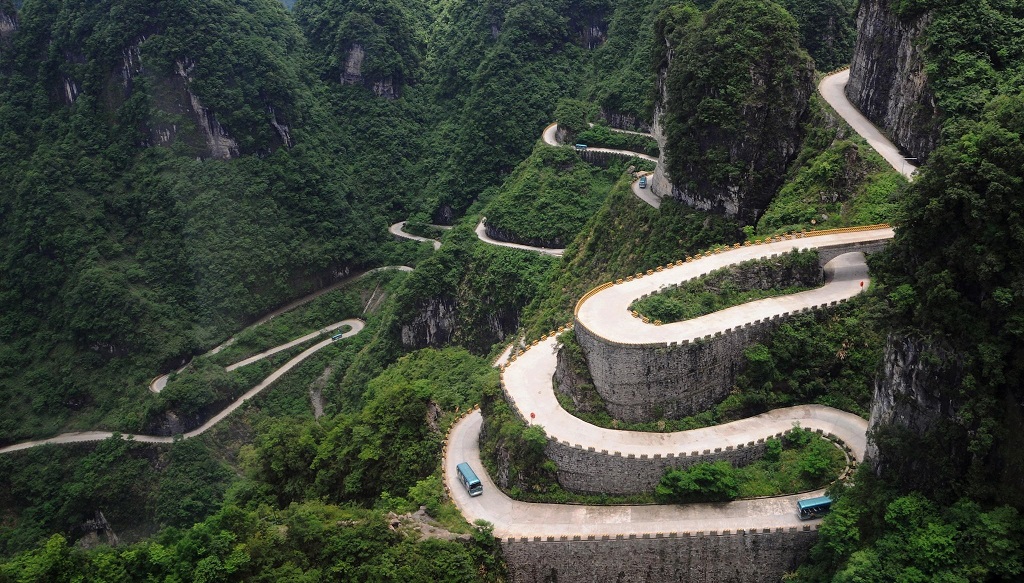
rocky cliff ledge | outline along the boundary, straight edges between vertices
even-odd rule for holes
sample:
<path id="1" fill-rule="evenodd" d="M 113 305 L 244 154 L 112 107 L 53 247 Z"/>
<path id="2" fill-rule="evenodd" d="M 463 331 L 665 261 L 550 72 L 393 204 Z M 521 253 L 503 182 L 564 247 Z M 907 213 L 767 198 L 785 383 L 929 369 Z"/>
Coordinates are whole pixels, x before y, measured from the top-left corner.
<path id="1" fill-rule="evenodd" d="M 809 98 L 813 90 L 813 61 L 799 46 L 796 22 L 780 6 L 770 3 L 718 3 L 703 15 L 685 9 L 666 11 L 657 25 L 662 56 L 657 86 L 661 93 L 661 104 L 655 110 L 655 136 L 663 152 L 653 184 L 653 192 L 661 197 L 670 196 L 697 209 L 721 214 L 747 224 L 755 224 L 780 188 L 787 168 L 799 149 Z"/>
<path id="2" fill-rule="evenodd" d="M 960 384 L 963 373 L 955 353 L 941 349 L 924 340 L 904 337 L 890 337 L 885 350 L 883 369 L 876 384 L 869 421 L 869 440 L 866 454 L 877 474 L 896 479 L 911 487 L 933 491 L 942 487 L 938 483 L 963 474 L 968 463 L 966 428 L 960 423 L 963 403 L 954 402 L 948 395 L 956 393 L 949 388 Z"/>
<path id="3" fill-rule="evenodd" d="M 897 14 L 893 0 L 861 0 L 857 18 L 858 36 L 846 93 L 851 102 L 868 118 L 887 132 L 894 143 L 910 157 L 925 160 L 937 144 L 939 137 L 939 111 L 925 72 L 922 36 L 932 17 L 930 12 L 906 18 Z"/>
<path id="4" fill-rule="evenodd" d="M 3 3 L 0 3 L 0 41 L 5 41 L 12 37 L 18 28 L 18 24 L 17 13 L 11 8 L 5 8 Z"/>

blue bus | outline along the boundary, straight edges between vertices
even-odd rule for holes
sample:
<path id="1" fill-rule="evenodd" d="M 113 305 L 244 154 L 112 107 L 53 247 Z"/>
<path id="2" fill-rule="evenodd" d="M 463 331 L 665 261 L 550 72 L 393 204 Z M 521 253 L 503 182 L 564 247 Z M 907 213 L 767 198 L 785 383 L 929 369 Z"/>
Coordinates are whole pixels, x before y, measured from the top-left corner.
<path id="1" fill-rule="evenodd" d="M 477 496 L 483 494 L 483 487 L 481 482 L 475 473 L 467 463 L 463 462 L 457 465 L 457 474 L 460 481 L 467 490 L 470 496 Z"/>
<path id="2" fill-rule="evenodd" d="M 639 180 L 639 188 L 644 189 L 647 187 L 647 176 L 642 176 Z"/>
<path id="3" fill-rule="evenodd" d="M 588 145 L 580 143 L 576 143 L 578 144 L 575 144 L 575 149 L 578 151 L 582 151 L 587 150 Z"/>
<path id="4" fill-rule="evenodd" d="M 334 334 L 331 338 L 332 341 L 337 341 L 343 338 L 344 338 L 345 334 L 343 333 Z"/>
<path id="5" fill-rule="evenodd" d="M 807 520 L 819 518 L 828 513 L 832 504 L 832 499 L 827 496 L 822 496 L 798 501 L 798 515 L 801 520 Z"/>

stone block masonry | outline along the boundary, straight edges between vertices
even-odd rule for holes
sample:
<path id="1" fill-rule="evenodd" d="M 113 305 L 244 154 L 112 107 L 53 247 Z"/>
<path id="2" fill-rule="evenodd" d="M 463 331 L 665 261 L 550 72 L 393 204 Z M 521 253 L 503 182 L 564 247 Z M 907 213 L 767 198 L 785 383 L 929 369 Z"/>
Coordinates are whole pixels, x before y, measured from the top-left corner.
<path id="1" fill-rule="evenodd" d="M 764 440 L 709 450 L 686 452 L 666 456 L 626 455 L 613 451 L 584 448 L 564 442 L 549 439 L 544 453 L 556 464 L 559 484 L 568 490 L 581 493 L 632 494 L 653 492 L 666 469 L 687 467 L 702 462 L 728 461 L 739 468 L 762 458 L 765 450 Z"/>
<path id="2" fill-rule="evenodd" d="M 809 527 L 760 531 L 646 534 L 640 535 L 554 537 L 504 539 L 501 544 L 513 583 L 544 583 L 558 581 L 604 581 L 625 583 L 779 583 L 785 573 L 793 571 L 807 556 L 817 537 L 817 531 Z"/>
<path id="3" fill-rule="evenodd" d="M 765 340 L 782 319 L 755 322 L 747 326 L 705 338 L 696 342 L 656 346 L 638 345 L 621 345 L 596 336 L 583 326 L 575 326 L 577 339 L 583 350 L 597 391 L 604 400 L 607 411 L 616 418 L 629 422 L 649 421 L 664 418 L 679 418 L 705 411 L 722 401 L 731 391 L 744 360 L 744 350 L 752 344 Z"/>

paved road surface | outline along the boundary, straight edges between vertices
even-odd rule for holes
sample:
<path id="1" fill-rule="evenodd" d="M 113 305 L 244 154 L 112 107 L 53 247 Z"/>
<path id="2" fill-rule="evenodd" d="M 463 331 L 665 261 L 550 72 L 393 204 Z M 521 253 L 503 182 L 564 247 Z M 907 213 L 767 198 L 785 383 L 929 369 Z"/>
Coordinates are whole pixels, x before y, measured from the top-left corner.
<path id="1" fill-rule="evenodd" d="M 860 135 L 895 169 L 906 177 L 911 180 L 918 167 L 907 161 L 897 147 L 869 120 L 858 111 L 848 99 L 845 92 L 850 72 L 848 68 L 823 78 L 819 85 L 819 91 L 825 99 L 854 130 Z"/>
<path id="2" fill-rule="evenodd" d="M 480 413 L 475 412 L 452 428 L 444 462 L 445 478 L 455 502 L 469 521 L 484 519 L 494 524 L 496 536 L 563 536 L 776 528 L 804 525 L 795 515 L 795 501 L 820 492 L 718 504 L 674 506 L 616 506 L 608 507 L 522 503 L 507 498 L 492 482 L 479 459 Z M 521 416 L 544 428 L 551 437 L 577 446 L 624 455 L 680 455 L 749 443 L 788 430 L 796 424 L 839 436 L 850 448 L 855 458 L 862 460 L 865 454 L 867 422 L 856 415 L 820 405 L 804 405 L 777 410 L 731 423 L 696 430 L 671 433 L 653 433 L 612 430 L 591 425 L 569 414 L 559 405 L 551 385 L 557 362 L 557 339 L 552 337 L 527 350 L 503 370 L 503 381 L 510 400 Z M 646 344 L 696 338 L 775 315 L 848 298 L 862 292 L 869 283 L 863 253 L 849 253 L 838 257 L 827 265 L 828 281 L 823 287 L 807 292 L 752 302 L 685 322 L 655 326 L 633 317 L 626 311 L 631 302 L 642 295 L 696 277 L 720 267 L 801 248 L 821 247 L 892 238 L 891 228 L 814 236 L 730 250 L 607 288 L 588 298 L 578 307 L 577 322 L 616 342 Z M 471 499 L 455 477 L 454 465 L 467 460 L 485 483 L 485 494 Z"/>
<path id="3" fill-rule="evenodd" d="M 246 401 L 257 395 L 293 368 L 310 356 L 334 342 L 329 338 L 309 348 L 290 360 L 227 407 L 198 428 L 179 436 L 186 439 L 201 435 L 232 413 Z M 116 434 L 110 432 L 98 431 L 65 433 L 48 439 L 31 441 L 0 448 L 0 454 L 22 450 L 45 444 L 62 444 L 95 441 L 106 439 Z M 143 435 L 124 435 L 125 439 L 130 437 L 136 441 L 148 443 L 172 443 L 176 437 Z M 344 339 L 356 335 L 364 328 L 365 324 L 362 320 L 351 319 L 339 324 L 351 326 L 350 330 L 343 335 Z"/>
<path id="4" fill-rule="evenodd" d="M 565 250 L 561 249 L 538 247 L 507 242 L 495 240 L 487 235 L 485 225 L 486 217 L 482 217 L 476 228 L 475 232 L 480 240 L 493 245 L 535 252 L 556 257 L 561 257 Z"/>
<path id="5" fill-rule="evenodd" d="M 651 180 L 653 179 L 654 173 L 652 172 L 646 172 L 639 174 L 637 180 L 634 181 L 631 186 L 634 195 L 651 206 L 657 209 L 660 208 L 661 198 L 653 193 L 650 187 Z M 648 188 L 640 188 L 639 183 L 639 176 L 648 176 Z"/>
<path id="6" fill-rule="evenodd" d="M 800 527 L 820 521 L 800 521 L 796 514 L 796 500 L 822 494 L 821 490 L 806 494 L 737 501 L 719 504 L 604 506 L 542 504 L 521 502 L 510 499 L 495 486 L 480 461 L 478 444 L 482 417 L 477 410 L 457 423 L 451 431 L 443 464 L 446 483 L 456 504 L 469 522 L 482 519 L 492 523 L 496 537 L 602 535 L 712 531 L 773 528 Z M 455 466 L 462 461 L 469 462 L 484 484 L 484 494 L 471 498 L 456 477 Z"/>
<path id="7" fill-rule="evenodd" d="M 635 157 L 649 161 L 658 162 L 658 158 L 641 153 L 631 151 L 597 147 L 588 147 L 587 151 L 606 153 L 631 157 Z M 549 145 L 557 147 L 563 145 L 556 140 L 557 122 L 546 127 L 542 135 L 544 142 Z M 622 133 L 638 133 L 621 130 Z M 620 131 L 613 128 L 609 128 L 615 131 Z M 649 134 L 639 134 L 643 136 Z"/>
<path id="8" fill-rule="evenodd" d="M 236 363 L 227 366 L 225 370 L 229 372 L 253 363 L 313 339 L 324 334 L 338 329 L 348 324 L 351 320 L 347 320 L 329 325 L 314 332 L 245 359 Z"/>
<path id="9" fill-rule="evenodd" d="M 847 299 L 867 288 L 867 267 L 861 254 L 849 254 L 838 257 L 826 266 L 827 285 L 813 290 L 756 301 L 726 309 L 700 318 L 658 326 L 647 324 L 630 314 L 629 306 L 635 299 L 673 286 L 726 266 L 753 259 L 764 258 L 796 249 L 806 249 L 841 244 L 893 238 L 892 228 L 809 237 L 738 248 L 668 269 L 608 288 L 591 297 L 579 307 L 576 318 L 579 324 L 600 337 L 628 344 L 668 343 L 695 339 L 760 320 L 809 307 Z"/>
<path id="10" fill-rule="evenodd" d="M 419 242 L 432 242 L 435 251 L 439 249 L 442 245 L 441 241 L 433 239 L 418 236 L 404 231 L 405 221 L 393 224 L 389 228 L 389 232 L 393 235 L 402 238 Z M 436 225 L 439 228 L 447 229 L 452 227 Z"/>
<path id="11" fill-rule="evenodd" d="M 632 192 L 639 198 L 656 209 L 660 207 L 661 199 L 650 190 L 650 188 L 642 189 L 639 186 L 639 176 L 632 184 Z M 657 163 L 658 159 L 644 154 L 630 151 L 601 148 L 587 148 L 591 151 L 603 152 L 627 156 L 636 157 Z M 557 129 L 557 123 L 553 123 L 546 127 L 542 134 L 542 139 L 546 144 L 557 147 L 563 145 L 556 139 Z M 614 131 L 631 134 L 650 136 L 650 134 L 610 128 Z M 649 177 L 653 177 L 653 173 L 646 173 Z"/>
<path id="12" fill-rule="evenodd" d="M 788 430 L 798 421 L 802 427 L 822 430 L 836 435 L 849 445 L 858 459 L 863 459 L 866 443 L 865 432 L 868 424 L 858 416 L 827 407 L 808 405 L 780 409 L 727 424 L 689 431 L 670 433 L 658 433 L 612 430 L 589 424 L 565 411 L 557 401 L 551 384 L 557 361 L 557 339 L 551 338 L 528 350 L 504 370 L 503 381 L 515 408 L 526 418 L 534 416 L 533 423 L 544 427 L 549 436 L 584 448 L 593 447 L 598 451 L 619 452 L 623 455 L 683 454 L 744 444 Z"/>
<path id="13" fill-rule="evenodd" d="M 407 266 L 386 266 L 372 269 L 365 272 L 350 276 L 296 300 L 283 307 L 279 308 L 264 316 L 245 329 L 249 329 L 263 324 L 277 316 L 309 302 L 318 297 L 364 277 L 381 271 L 394 270 L 405 272 L 412 272 L 414 268 Z M 166 386 L 169 373 L 154 378 L 149 385 L 149 391 L 156 393 L 161 392 Z M 216 354 L 232 344 L 235 340 L 234 335 L 222 344 L 209 351 L 208 355 Z M 176 371 L 181 372 L 187 367 L 188 363 Z"/>

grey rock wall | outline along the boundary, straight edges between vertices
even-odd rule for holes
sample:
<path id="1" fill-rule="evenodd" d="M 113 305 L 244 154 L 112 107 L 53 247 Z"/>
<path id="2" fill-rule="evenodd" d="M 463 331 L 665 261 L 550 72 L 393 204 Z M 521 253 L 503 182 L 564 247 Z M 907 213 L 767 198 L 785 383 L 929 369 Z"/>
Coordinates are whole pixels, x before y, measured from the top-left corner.
<path id="1" fill-rule="evenodd" d="M 4 41 L 10 39 L 18 29 L 18 20 L 16 12 L 7 13 L 0 9 L 0 41 Z"/>
<path id="2" fill-rule="evenodd" d="M 401 338 L 403 346 L 413 349 L 418 349 L 430 346 L 438 347 L 447 344 L 451 340 L 457 321 L 455 301 L 445 298 L 432 298 L 421 306 L 421 311 L 401 326 Z"/>
<path id="3" fill-rule="evenodd" d="M 485 233 L 494 240 L 538 247 L 552 248 L 557 249 L 565 247 L 565 241 L 559 238 L 547 239 L 522 237 L 510 231 L 498 228 L 485 221 Z"/>
<path id="4" fill-rule="evenodd" d="M 892 0 L 861 0 L 857 16 L 858 37 L 851 66 L 850 77 L 846 90 L 847 97 L 865 116 L 888 133 L 891 140 L 911 157 L 924 161 L 936 146 L 939 138 L 939 111 L 925 73 L 922 34 L 932 19 L 929 12 L 912 18 L 902 18 L 894 12 Z"/>
<path id="5" fill-rule="evenodd" d="M 584 493 L 631 494 L 652 492 L 666 469 L 687 467 L 699 463 L 726 460 L 738 467 L 747 465 L 763 457 L 765 447 L 763 438 L 753 442 L 709 450 L 686 452 L 668 456 L 624 455 L 615 451 L 587 449 L 565 442 L 550 440 L 544 452 L 557 466 L 558 482 L 567 490 Z M 781 433 L 774 437 L 782 437 Z"/>
<path id="6" fill-rule="evenodd" d="M 614 417 L 629 422 L 649 421 L 664 418 L 678 418 L 704 411 L 722 401 L 730 392 L 744 361 L 743 351 L 751 344 L 763 341 L 782 319 L 777 318 L 769 321 L 758 321 L 747 326 L 692 343 L 650 346 L 642 345 L 622 345 L 595 335 L 578 322 L 575 328 L 576 335 L 585 355 L 596 389 L 604 400 L 608 410 Z"/>
<path id="7" fill-rule="evenodd" d="M 355 42 L 346 53 L 345 62 L 340 75 L 340 83 L 345 84 L 361 84 L 366 86 L 378 96 L 393 99 L 397 97 L 397 88 L 393 77 L 387 77 L 370 80 L 365 79 L 362 70 L 366 54 L 365 50 L 361 44 Z"/>
<path id="8" fill-rule="evenodd" d="M 505 539 L 501 543 L 512 583 L 568 583 L 603 581 L 625 583 L 779 583 L 785 573 L 793 571 L 807 556 L 817 537 L 817 529 L 807 526 L 802 528 L 778 529 L 768 532 L 753 531 L 694 533 L 674 533 L 603 537 L 571 537 L 536 539 Z"/>
<path id="9" fill-rule="evenodd" d="M 618 451 L 583 446 L 549 437 L 544 453 L 556 465 L 557 477 L 560 485 L 570 491 L 581 493 L 632 494 L 652 492 L 667 468 L 684 468 L 702 462 L 727 461 L 740 468 L 763 457 L 766 439 L 784 437 L 782 432 L 744 443 L 727 444 L 714 450 L 682 451 L 667 456 L 623 454 Z M 502 385 L 506 400 L 523 423 L 529 423 L 515 406 L 506 388 Z M 832 434 L 825 434 L 820 430 L 815 431 L 850 453 L 848 446 Z M 508 475 L 499 470 L 498 483 L 508 487 Z M 498 468 L 508 468 L 508 458 L 498 460 Z"/>

